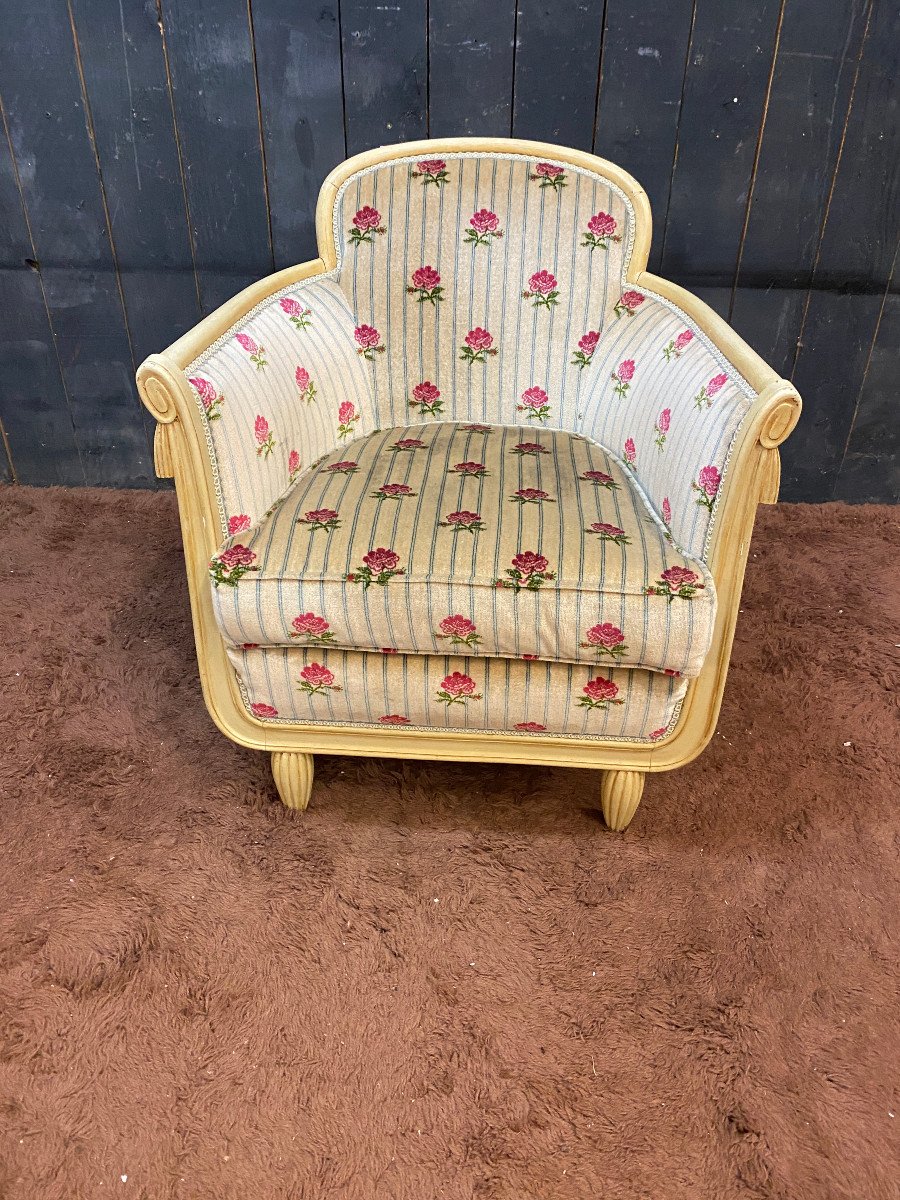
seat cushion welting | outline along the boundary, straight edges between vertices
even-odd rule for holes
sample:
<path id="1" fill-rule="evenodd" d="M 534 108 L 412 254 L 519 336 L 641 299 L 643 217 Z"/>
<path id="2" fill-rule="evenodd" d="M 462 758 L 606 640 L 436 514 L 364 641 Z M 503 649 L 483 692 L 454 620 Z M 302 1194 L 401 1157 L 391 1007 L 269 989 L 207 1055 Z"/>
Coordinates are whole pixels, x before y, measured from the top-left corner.
<path id="1" fill-rule="evenodd" d="M 431 423 L 377 431 L 347 444 L 306 469 L 287 496 L 260 523 L 228 540 L 211 564 L 215 610 L 224 637 L 233 646 L 320 646 L 336 649 L 519 658 L 638 667 L 696 676 L 709 646 L 715 613 L 714 585 L 705 565 L 676 548 L 625 466 L 599 446 L 577 435 L 540 428 Z"/>

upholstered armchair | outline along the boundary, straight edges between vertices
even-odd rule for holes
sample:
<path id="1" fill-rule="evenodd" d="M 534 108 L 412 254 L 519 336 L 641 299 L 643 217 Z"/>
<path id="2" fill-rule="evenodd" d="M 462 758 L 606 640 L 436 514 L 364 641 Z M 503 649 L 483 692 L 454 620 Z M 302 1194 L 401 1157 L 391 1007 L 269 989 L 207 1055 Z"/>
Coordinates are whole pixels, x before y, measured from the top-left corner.
<path id="1" fill-rule="evenodd" d="M 609 826 L 624 829 L 640 801 L 645 775 L 686 764 L 713 734 L 723 690 L 756 505 L 778 496 L 779 446 L 799 418 L 799 396 L 695 296 L 645 270 L 650 242 L 650 208 L 640 186 L 618 167 L 579 151 L 518 141 L 459 139 L 392 146 L 360 155 L 337 168 L 323 184 L 317 210 L 319 258 L 252 285 L 139 370 L 140 395 L 156 419 L 156 468 L 176 481 L 201 679 L 213 721 L 235 742 L 270 752 L 277 789 L 287 806 L 307 806 L 315 753 L 538 763 L 600 769 L 600 800 Z"/>

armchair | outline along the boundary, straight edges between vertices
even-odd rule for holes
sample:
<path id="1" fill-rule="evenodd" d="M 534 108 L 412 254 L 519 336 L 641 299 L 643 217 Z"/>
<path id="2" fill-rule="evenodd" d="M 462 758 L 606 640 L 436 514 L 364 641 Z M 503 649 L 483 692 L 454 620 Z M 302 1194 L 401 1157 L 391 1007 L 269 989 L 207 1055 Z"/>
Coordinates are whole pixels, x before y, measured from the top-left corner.
<path id="1" fill-rule="evenodd" d="M 316 210 L 319 259 L 281 272 L 247 289 L 138 370 L 140 395 L 156 419 L 156 470 L 176 480 L 200 673 L 207 707 L 222 733 L 243 745 L 270 752 L 279 796 L 292 808 L 307 806 L 315 753 L 540 763 L 600 769 L 601 805 L 609 827 L 624 830 L 639 804 L 646 774 L 685 765 L 712 737 L 721 701 L 756 505 L 777 499 L 780 445 L 800 416 L 800 397 L 697 297 L 646 271 L 651 217 L 645 194 L 626 172 L 589 154 L 538 143 L 489 139 L 454 139 L 386 147 L 349 159 L 325 180 Z"/>

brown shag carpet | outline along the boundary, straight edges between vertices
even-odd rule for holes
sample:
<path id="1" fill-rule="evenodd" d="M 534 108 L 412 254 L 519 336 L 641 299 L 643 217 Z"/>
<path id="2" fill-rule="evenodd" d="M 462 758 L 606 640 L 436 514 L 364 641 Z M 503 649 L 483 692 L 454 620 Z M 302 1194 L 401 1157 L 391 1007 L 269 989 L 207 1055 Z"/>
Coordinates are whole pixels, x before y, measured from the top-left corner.
<path id="1" fill-rule="evenodd" d="M 596 777 L 585 771 L 320 758 L 311 809 L 295 817 L 277 803 L 265 756 L 235 748 L 211 726 L 198 687 L 173 495 L 7 488 L 0 493 L 3 546 L 0 622 L 3 643 L 0 904 L 0 1194 L 6 1200 L 76 1200 L 113 1195 L 151 1200 L 430 1200 L 441 1198 L 884 1200 L 898 1196 L 900 1131 L 898 1084 L 898 686 L 900 509 L 830 506 L 761 509 L 721 725 L 708 751 L 685 771 L 651 779 L 631 831 L 609 835 L 596 814 Z"/>

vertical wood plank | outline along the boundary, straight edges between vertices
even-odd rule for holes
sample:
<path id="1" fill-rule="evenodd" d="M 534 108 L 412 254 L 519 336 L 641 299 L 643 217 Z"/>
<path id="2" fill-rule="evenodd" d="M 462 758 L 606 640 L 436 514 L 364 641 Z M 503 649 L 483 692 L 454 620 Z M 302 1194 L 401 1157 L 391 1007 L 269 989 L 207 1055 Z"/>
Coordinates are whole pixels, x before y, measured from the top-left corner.
<path id="1" fill-rule="evenodd" d="M 512 134 L 516 137 L 549 141 L 589 151 L 593 142 L 603 25 L 604 3 L 585 3 L 581 0 L 557 0 L 552 5 L 543 0 L 518 0 Z"/>
<path id="2" fill-rule="evenodd" d="M 508 136 L 510 132 L 516 11 L 515 0 L 499 0 L 487 7 L 478 0 L 429 0 L 429 67 L 430 137 L 466 136 Z"/>
<path id="3" fill-rule="evenodd" d="M 15 34 L 0 41 L 0 66 L 9 130 L 54 333 L 57 350 L 88 484 L 154 486 L 152 454 L 133 384 L 134 367 L 112 253 L 96 159 L 87 126 L 72 32 L 66 6 L 47 0 L 37 0 L 17 12 Z"/>
<path id="4" fill-rule="evenodd" d="M 900 294 L 887 295 L 846 451 L 839 470 L 834 495 L 835 499 L 856 502 L 900 503 L 900 416 L 897 392 L 897 368 L 900 361 Z"/>
<path id="5" fill-rule="evenodd" d="M 0 423 L 3 431 L 0 464 L 11 459 L 6 479 L 14 475 L 19 482 L 31 484 L 84 484 L 85 478 L 76 440 L 72 416 L 61 373 L 39 272 L 27 263 L 36 261 L 20 196 L 19 185 L 4 125 L 0 130 L 0 311 Z"/>
<path id="6" fill-rule="evenodd" d="M 793 377 L 806 402 L 803 421 L 804 435 L 795 447 L 786 442 L 784 460 L 787 497 L 815 500 L 832 496 L 886 292 L 889 286 L 900 227 L 900 9 L 887 4 L 874 7 L 862 57 L 842 152 L 827 215 Z"/>
<path id="7" fill-rule="evenodd" d="M 188 226 L 183 179 L 176 142 L 161 34 L 155 8 L 120 4 L 120 0 L 71 0 L 72 10 L 115 247 L 135 356 L 138 361 L 165 347 L 198 321 L 201 315 Z"/>
<path id="8" fill-rule="evenodd" d="M 337 0 L 330 0 L 314 5 L 298 5 L 295 0 L 253 0 L 252 15 L 266 157 L 275 269 L 317 257 L 314 215 L 317 195 L 323 179 L 346 155 L 344 128 L 339 10 Z"/>
<path id="9" fill-rule="evenodd" d="M 210 312 L 244 286 L 274 270 L 253 50 L 247 0 L 159 0 L 172 82 L 176 119 L 185 171 L 193 241 L 203 309 Z"/>
<path id="10" fill-rule="evenodd" d="M 408 141 L 429 136 L 428 119 L 428 47 L 427 0 L 403 0 L 399 3 L 374 5 L 364 0 L 340 0 L 348 155 L 385 144 Z"/>
<path id="11" fill-rule="evenodd" d="M 720 0 L 715 4 L 698 4 L 686 72 L 676 160 L 674 165 L 661 260 L 663 273 L 681 282 L 702 278 L 708 285 L 732 285 L 774 51 L 782 0 L 758 0 L 752 5 L 743 0 Z"/>
<path id="12" fill-rule="evenodd" d="M 594 150 L 632 173 L 649 196 L 654 222 L 654 237 L 649 262 L 650 270 L 658 271 L 678 130 L 678 123 L 694 6 L 692 0 L 608 0 Z"/>

